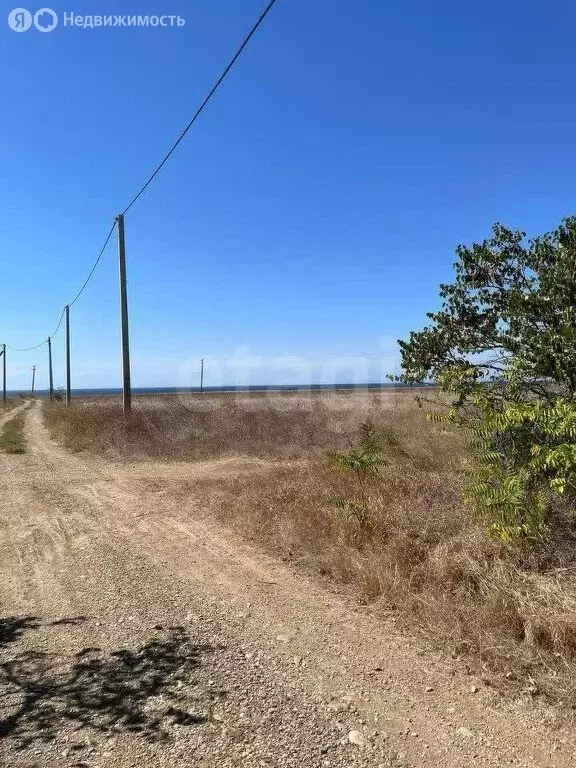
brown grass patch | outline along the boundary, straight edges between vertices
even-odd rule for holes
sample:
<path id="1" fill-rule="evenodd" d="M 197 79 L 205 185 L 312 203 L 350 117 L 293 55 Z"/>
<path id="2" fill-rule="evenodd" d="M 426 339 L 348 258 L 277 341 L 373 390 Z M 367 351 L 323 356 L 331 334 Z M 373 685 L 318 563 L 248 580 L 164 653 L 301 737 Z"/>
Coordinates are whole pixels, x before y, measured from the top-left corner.
<path id="1" fill-rule="evenodd" d="M 488 680 L 536 695 L 541 693 L 576 706 L 576 568 L 569 550 L 552 553 L 555 570 L 543 573 L 541 563 L 523 564 L 487 535 L 462 502 L 463 466 L 468 450 L 461 434 L 443 434 L 427 422 L 409 394 L 394 392 L 375 393 L 355 392 L 281 395 L 238 395 L 137 398 L 131 423 L 124 429 L 118 400 L 81 401 L 70 408 L 46 404 L 45 415 L 54 435 L 72 451 L 94 451 L 114 457 L 194 460 L 233 454 L 247 454 L 279 461 L 277 471 L 195 484 L 209 513 L 234 526 L 280 556 L 346 585 L 365 602 L 371 601 L 394 614 L 403 625 L 421 633 L 456 656 L 463 656 Z M 331 472 L 326 452 L 345 450 L 365 420 L 371 420 L 385 437 L 388 464 L 368 487 L 370 526 L 363 526 L 348 511 L 335 505 L 336 498 L 352 498 L 358 492 L 352 475 Z"/>
<path id="2" fill-rule="evenodd" d="M 45 419 L 54 437 L 72 452 L 88 451 L 116 458 L 178 460 L 196 460 L 241 454 L 273 459 L 294 459 L 346 448 L 359 423 L 366 419 L 381 420 L 384 413 L 391 439 L 400 431 L 409 448 L 417 452 L 422 462 L 432 465 L 444 464 L 451 460 L 432 429 L 427 430 L 429 442 L 422 442 L 422 415 L 403 393 L 330 392 L 293 393 L 141 396 L 134 398 L 133 411 L 128 424 L 123 420 L 120 398 L 88 398 L 75 400 L 69 409 L 61 403 L 44 403 Z"/>
<path id="3" fill-rule="evenodd" d="M 205 501 L 213 515 L 264 544 L 278 555 L 348 586 L 364 601 L 375 603 L 394 614 L 404 627 L 416 630 L 457 657 L 463 656 L 489 682 L 576 705 L 576 582 L 571 569 L 542 574 L 516 565 L 500 544 L 486 535 L 461 502 L 462 475 L 421 468 L 412 458 L 404 456 L 393 460 L 369 492 L 373 529 L 367 530 L 334 504 L 336 498 L 355 493 L 349 478 L 335 475 L 320 461 L 281 470 L 265 479 L 248 475 L 211 486 Z"/>
<path id="4" fill-rule="evenodd" d="M 24 432 L 25 411 L 22 411 L 5 423 L 0 432 L 0 449 L 6 453 L 11 454 L 22 454 L 26 452 L 25 447 Z"/>
<path id="5" fill-rule="evenodd" d="M 16 407 L 22 404 L 23 399 L 18 397 L 8 397 L 5 403 L 1 401 L 1 392 L 0 395 L 0 417 L 4 415 Z"/>

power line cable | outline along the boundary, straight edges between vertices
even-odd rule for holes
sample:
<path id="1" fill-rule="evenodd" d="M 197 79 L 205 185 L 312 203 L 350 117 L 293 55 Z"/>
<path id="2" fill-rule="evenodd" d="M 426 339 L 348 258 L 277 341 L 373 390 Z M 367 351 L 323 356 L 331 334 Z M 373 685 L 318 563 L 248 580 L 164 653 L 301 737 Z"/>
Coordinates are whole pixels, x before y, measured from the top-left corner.
<path id="1" fill-rule="evenodd" d="M 63 308 L 57 325 L 56 328 L 49 338 L 54 339 L 57 334 L 62 324 L 62 322 L 64 318 L 65 312 L 65 308 Z"/>
<path id="2" fill-rule="evenodd" d="M 45 344 L 47 343 L 47 339 L 46 339 L 37 345 L 27 348 L 19 348 L 13 347 L 7 344 L 6 347 L 12 351 L 19 352 L 27 352 L 35 350 L 41 347 Z"/>
<path id="3" fill-rule="evenodd" d="M 141 196 L 156 177 L 179 145 L 185 137 L 220 86 L 241 55 L 247 45 L 275 4 L 277 0 L 270 0 L 270 1 L 224 70 L 190 121 L 180 134 L 160 163 L 127 206 L 122 212 L 122 216 L 128 212 Z"/>
<path id="4" fill-rule="evenodd" d="M 69 307 L 73 306 L 80 297 L 89 283 L 95 271 L 99 264 L 108 244 L 116 226 L 116 221 L 114 221 L 103 245 L 87 277 L 79 290 L 74 297 L 68 304 Z"/>
<path id="5" fill-rule="evenodd" d="M 270 0 L 232 58 L 215 83 L 204 100 L 198 108 L 190 121 L 183 130 L 162 160 L 144 184 L 123 211 L 121 215 L 125 215 L 133 206 L 146 190 L 162 169 L 176 149 L 183 140 L 231 70 L 258 29 L 274 5 L 278 0 Z M 93 276 L 102 258 L 116 225 L 116 220 L 112 226 L 100 251 L 87 277 L 79 290 L 69 303 L 69 307 L 73 306 L 83 293 Z M 17 348 L 6 345 L 10 350 L 18 352 L 26 352 L 35 350 L 47 343 L 47 339 L 37 345 L 26 348 Z M 55 336 L 60 328 L 64 314 L 64 309 L 56 328 L 51 338 Z"/>
<path id="6" fill-rule="evenodd" d="M 73 306 L 80 297 L 88 285 L 94 274 L 102 258 L 114 231 L 116 224 L 115 220 L 97 257 L 81 287 L 69 303 L 69 307 Z M 47 339 L 36 345 L 26 348 L 18 348 L 6 345 L 11 351 L 20 352 L 27 352 L 32 351 L 41 347 L 47 343 Z M 63 309 L 56 327 L 50 338 L 54 338 L 61 327 L 65 312 L 65 309 Z"/>

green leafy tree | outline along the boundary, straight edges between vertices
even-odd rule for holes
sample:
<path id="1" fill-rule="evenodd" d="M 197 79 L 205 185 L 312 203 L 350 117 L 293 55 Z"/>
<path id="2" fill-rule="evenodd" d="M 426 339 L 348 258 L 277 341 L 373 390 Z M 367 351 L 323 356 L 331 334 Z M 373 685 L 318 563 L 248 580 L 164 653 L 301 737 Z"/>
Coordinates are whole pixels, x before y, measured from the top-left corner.
<path id="1" fill-rule="evenodd" d="M 468 498 L 488 520 L 492 531 L 505 541 L 540 541 L 549 530 L 557 495 L 576 496 L 576 217 L 571 217 L 550 233 L 527 241 L 525 234 L 495 224 L 491 237 L 478 244 L 458 247 L 454 283 L 440 285 L 441 309 L 428 315 L 431 324 L 400 342 L 404 373 L 399 379 L 406 383 L 433 382 L 452 395 L 443 415 L 437 418 L 463 425 L 472 431 L 475 458 Z"/>

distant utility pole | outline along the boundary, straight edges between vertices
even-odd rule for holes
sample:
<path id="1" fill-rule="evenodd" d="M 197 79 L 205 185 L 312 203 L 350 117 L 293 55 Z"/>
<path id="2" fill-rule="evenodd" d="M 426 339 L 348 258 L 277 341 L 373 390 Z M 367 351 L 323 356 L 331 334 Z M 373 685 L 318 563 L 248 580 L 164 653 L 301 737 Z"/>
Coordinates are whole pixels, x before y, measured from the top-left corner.
<path id="1" fill-rule="evenodd" d="M 5 403 L 7 394 L 6 389 L 6 344 L 3 344 L 2 347 L 3 369 L 3 403 Z"/>
<path id="2" fill-rule="evenodd" d="M 70 355 L 70 330 L 69 307 L 67 304 L 65 307 L 65 324 L 66 346 L 66 406 L 70 406 L 71 402 L 71 378 Z"/>
<path id="3" fill-rule="evenodd" d="M 203 391 L 204 369 L 204 359 L 202 359 L 201 362 L 201 368 L 200 387 L 200 392 L 202 395 Z"/>
<path id="4" fill-rule="evenodd" d="M 49 375 L 49 390 L 50 400 L 53 401 L 53 377 L 52 354 L 52 350 L 51 339 L 49 336 L 47 340 L 48 348 Z"/>
<path id="5" fill-rule="evenodd" d="M 121 322 L 122 371 L 123 379 L 123 407 L 124 415 L 127 416 L 131 411 L 131 382 L 128 317 L 127 287 L 126 278 L 126 262 L 125 241 L 124 218 L 123 213 L 117 216 L 118 241 L 119 279 Z"/>
<path id="6" fill-rule="evenodd" d="M 31 393 L 32 397 L 34 395 L 35 385 L 35 383 L 36 365 L 32 365 L 32 378 Z"/>

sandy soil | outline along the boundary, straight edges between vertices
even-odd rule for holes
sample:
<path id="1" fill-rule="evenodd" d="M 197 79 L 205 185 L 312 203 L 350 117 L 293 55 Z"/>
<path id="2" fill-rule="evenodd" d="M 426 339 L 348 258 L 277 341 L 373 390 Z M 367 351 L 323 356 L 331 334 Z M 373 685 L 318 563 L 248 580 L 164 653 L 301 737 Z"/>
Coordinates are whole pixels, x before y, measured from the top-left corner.
<path id="1" fill-rule="evenodd" d="M 26 413 L 27 454 L 0 457 L 0 765 L 31 768 L 129 766 L 320 766 L 402 766 L 442 767 L 494 766 L 567 767 L 576 763 L 573 733 L 562 728 L 554 710 L 530 699 L 507 702 L 457 664 L 405 637 L 387 620 L 267 556 L 205 517 L 194 488 L 205 479 L 237 473 L 274 471 L 261 460 L 240 458 L 193 464 L 116 464 L 70 455 L 51 441 L 42 421 L 40 404 L 36 403 Z"/>

